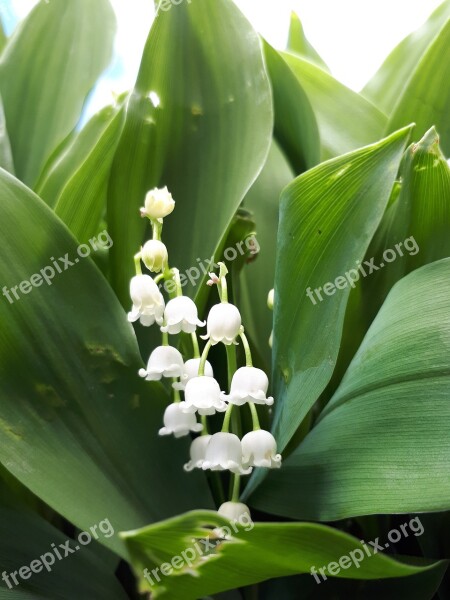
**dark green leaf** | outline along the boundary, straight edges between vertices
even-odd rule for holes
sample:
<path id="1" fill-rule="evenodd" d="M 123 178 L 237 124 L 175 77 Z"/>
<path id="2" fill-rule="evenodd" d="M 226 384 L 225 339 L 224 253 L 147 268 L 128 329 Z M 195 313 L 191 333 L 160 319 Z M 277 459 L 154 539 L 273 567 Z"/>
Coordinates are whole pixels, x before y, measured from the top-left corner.
<path id="1" fill-rule="evenodd" d="M 0 351 L 0 460 L 16 478 L 57 511 L 83 530 L 107 517 L 116 530 L 133 527 L 191 508 L 212 505 L 202 474 L 186 475 L 181 468 L 188 455 L 187 440 L 158 439 L 157 433 L 168 396 L 161 386 L 145 382 L 136 375 L 142 364 L 131 326 L 108 284 L 89 258 L 80 258 L 75 240 L 48 207 L 20 182 L 3 171 L 0 175 L 0 231 L 3 244 L 0 278 L 2 285 Z M 122 555 L 125 550 L 117 537 L 100 540 Z M 35 288 L 30 284 L 31 274 L 39 274 L 42 269 L 50 284 L 34 276 Z M 67 268 L 59 256 L 73 262 Z M 62 272 L 58 274 L 53 261 L 58 263 Z"/>
<path id="2" fill-rule="evenodd" d="M 450 415 L 450 259 L 443 259 L 412 272 L 394 286 L 367 334 L 336 393 L 323 412 L 318 423 L 277 473 L 271 473 L 251 498 L 251 503 L 264 510 L 295 518 L 334 520 L 357 515 L 438 511 L 450 509 L 450 479 L 447 474 L 450 457 L 450 437 L 447 432 Z"/>

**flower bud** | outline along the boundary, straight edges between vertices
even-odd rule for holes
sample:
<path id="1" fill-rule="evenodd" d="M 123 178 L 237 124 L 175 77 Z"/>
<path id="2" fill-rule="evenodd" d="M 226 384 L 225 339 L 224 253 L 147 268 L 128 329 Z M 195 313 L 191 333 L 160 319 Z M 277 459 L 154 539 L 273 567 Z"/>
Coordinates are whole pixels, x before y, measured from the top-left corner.
<path id="1" fill-rule="evenodd" d="M 152 272 L 158 273 L 163 270 L 168 261 L 168 254 L 166 246 L 160 240 L 148 240 L 142 248 L 141 253 L 142 260 L 147 268 Z"/>
<path id="2" fill-rule="evenodd" d="M 174 210 L 175 202 L 167 188 L 167 187 L 159 189 L 155 188 L 147 192 L 145 199 L 144 208 L 140 210 L 144 216 L 153 219 L 158 219 L 166 217 Z"/>
<path id="3" fill-rule="evenodd" d="M 269 309 L 272 310 L 273 310 L 274 304 L 274 289 L 271 289 L 268 294 L 267 303 Z"/>

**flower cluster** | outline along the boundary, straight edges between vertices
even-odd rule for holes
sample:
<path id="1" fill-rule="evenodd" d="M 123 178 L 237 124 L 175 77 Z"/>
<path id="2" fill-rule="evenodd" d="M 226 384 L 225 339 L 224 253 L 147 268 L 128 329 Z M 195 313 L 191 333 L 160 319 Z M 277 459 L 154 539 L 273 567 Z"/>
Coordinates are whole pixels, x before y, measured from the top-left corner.
<path id="1" fill-rule="evenodd" d="M 232 503 L 227 503 L 222 515 L 231 518 L 230 505 L 241 512 L 249 509 L 237 502 L 239 495 L 239 477 L 250 473 L 254 467 L 277 468 L 281 466 L 281 455 L 277 453 L 276 440 L 269 431 L 261 429 L 256 405 L 272 406 L 274 399 L 268 395 L 269 380 L 264 371 L 253 366 L 251 352 L 238 308 L 228 301 L 226 266 L 221 262 L 219 274 L 211 273 L 207 285 L 217 285 L 220 301 L 211 308 L 205 322 L 199 319 L 197 307 L 193 300 L 183 294 L 178 269 L 170 268 L 167 249 L 161 240 L 163 219 L 174 210 L 175 202 L 166 188 L 149 191 L 140 215 L 149 219 L 152 225 L 153 239 L 147 241 L 135 257 L 136 274 L 130 281 L 131 310 L 128 315 L 129 322 L 139 321 L 143 326 L 158 325 L 162 334 L 162 344 L 151 352 L 146 368 L 139 371 L 139 375 L 149 381 L 170 379 L 174 401 L 165 409 L 160 435 L 186 436 L 192 433 L 201 433 L 191 443 L 189 460 L 184 467 L 186 471 L 201 469 L 205 471 L 230 471 L 235 476 Z M 228 394 L 222 390 L 207 359 L 211 347 L 219 344 L 226 345 L 230 378 Z M 231 422 L 231 412 L 235 411 L 235 422 L 240 422 L 239 407 L 248 406 L 252 417 L 253 428 L 240 439 Z M 186 360 L 177 348 L 169 344 L 169 337 L 184 332 L 192 337 L 193 355 Z M 176 293 L 166 302 L 157 285 L 162 279 L 175 281 Z M 224 413 L 222 430 L 209 434 L 207 417 L 217 413 Z M 236 346 L 240 341 L 244 349 L 246 365 L 236 368 Z M 207 341 L 201 354 L 196 329 L 206 326 L 206 334 L 200 337 Z M 141 261 L 154 276 L 142 274 Z"/>

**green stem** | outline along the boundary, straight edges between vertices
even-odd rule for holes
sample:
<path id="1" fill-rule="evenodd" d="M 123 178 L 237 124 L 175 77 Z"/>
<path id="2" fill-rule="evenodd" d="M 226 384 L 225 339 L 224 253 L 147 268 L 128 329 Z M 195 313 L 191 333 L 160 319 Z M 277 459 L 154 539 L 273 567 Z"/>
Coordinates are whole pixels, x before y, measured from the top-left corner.
<path id="1" fill-rule="evenodd" d="M 161 241 L 161 237 L 162 229 L 163 224 L 161 223 L 156 219 L 152 219 L 151 221 L 152 229 L 152 239 L 155 240 Z"/>
<path id="2" fill-rule="evenodd" d="M 162 332 L 162 346 L 168 346 L 169 344 L 169 340 L 168 333 L 166 332 Z"/>
<path id="3" fill-rule="evenodd" d="M 261 429 L 260 426 L 259 420 L 256 407 L 254 403 L 253 402 L 249 402 L 248 404 L 251 412 L 253 427 L 253 431 L 255 431 Z"/>
<path id="4" fill-rule="evenodd" d="M 236 473 L 233 476 L 233 483 L 231 499 L 232 502 L 237 502 L 239 501 L 240 491 L 240 474 Z"/>
<path id="5" fill-rule="evenodd" d="M 136 254 L 135 253 L 134 260 L 136 275 L 142 275 L 141 260 L 141 254 L 140 252 Z"/>
<path id="6" fill-rule="evenodd" d="M 176 295 L 178 296 L 182 296 L 182 289 L 180 275 L 179 270 L 176 268 L 172 268 L 171 271 L 173 275 L 173 279 L 176 285 Z"/>
<path id="7" fill-rule="evenodd" d="M 200 353 L 198 340 L 197 336 L 195 332 L 193 332 L 192 331 L 191 336 L 193 347 L 194 358 L 200 358 Z"/>
<path id="8" fill-rule="evenodd" d="M 228 385 L 228 389 L 232 388 L 231 387 L 231 383 L 233 376 L 237 369 L 236 348 L 235 344 L 226 345 L 227 361 Z M 232 432 L 241 437 L 242 431 L 241 420 L 239 411 L 232 411 L 231 420 L 231 426 Z"/>
<path id="9" fill-rule="evenodd" d="M 209 433 L 207 423 L 207 419 L 206 415 L 201 415 L 201 422 L 203 425 L 203 429 L 201 433 L 201 435 L 208 435 Z"/>
<path id="10" fill-rule="evenodd" d="M 173 388 L 174 398 L 174 402 L 177 403 L 181 401 L 181 398 L 180 393 L 178 389 Z M 172 378 L 173 383 L 177 383 L 177 378 Z"/>
<path id="11" fill-rule="evenodd" d="M 233 408 L 233 404 L 229 404 L 227 409 L 225 413 L 224 419 L 221 431 L 224 432 L 228 433 L 229 432 L 229 428 L 231 415 Z"/>
<path id="12" fill-rule="evenodd" d="M 249 367 L 253 367 L 251 351 L 248 340 L 243 331 L 239 333 L 239 335 L 242 341 L 245 353 L 246 362 L 246 366 Z"/>
<path id="13" fill-rule="evenodd" d="M 210 340 L 208 340 L 208 341 L 204 348 L 203 352 L 201 356 L 198 373 L 198 376 L 204 376 L 204 374 L 205 366 L 208 354 L 212 344 Z"/>
<path id="14" fill-rule="evenodd" d="M 221 299 L 221 302 L 226 303 L 228 302 L 228 293 L 226 277 L 228 270 L 226 266 L 223 262 L 219 262 L 220 271 L 219 272 L 219 276 L 221 288 L 221 291 L 219 291 L 219 295 Z"/>
<path id="15" fill-rule="evenodd" d="M 157 285 L 163 278 L 164 280 L 164 273 L 162 273 L 158 274 L 154 279 L 154 281 Z"/>

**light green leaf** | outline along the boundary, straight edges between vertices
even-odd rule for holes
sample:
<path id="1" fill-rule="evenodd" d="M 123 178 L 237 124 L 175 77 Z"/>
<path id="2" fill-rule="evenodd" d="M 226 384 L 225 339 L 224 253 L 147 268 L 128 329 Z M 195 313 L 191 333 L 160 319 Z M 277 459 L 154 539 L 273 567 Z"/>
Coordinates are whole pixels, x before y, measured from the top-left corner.
<path id="1" fill-rule="evenodd" d="M 106 106 L 93 116 L 79 132 L 72 132 L 55 151 L 47 163 L 36 186 L 36 193 L 50 206 L 54 208 L 66 184 L 82 166 L 87 156 L 91 154 L 117 115 L 118 107 L 112 106 Z"/>
<path id="2" fill-rule="evenodd" d="M 268 367 L 271 363 L 271 352 L 268 342 L 273 326 L 273 313 L 267 306 L 267 294 L 274 286 L 276 246 L 279 206 L 279 198 L 282 190 L 293 178 L 293 173 L 277 143 L 273 141 L 266 164 L 244 200 L 244 207 L 252 212 L 255 223 L 256 239 L 260 248 L 255 260 L 246 265 L 241 273 L 240 285 L 241 295 L 239 302 L 240 309 L 245 327 L 265 361 Z"/>
<path id="3" fill-rule="evenodd" d="M 410 130 L 406 128 L 375 144 L 322 164 L 297 178 L 283 192 L 281 201 L 275 285 L 274 338 L 274 376 L 276 380 L 275 430 L 280 446 L 284 448 L 329 381 L 336 361 L 350 286 L 348 280 L 340 281 L 341 288 L 327 295 L 323 291 L 324 284 L 335 280 L 354 268 L 357 260 L 361 261 L 386 207 Z M 322 289 L 317 296 L 313 290 Z"/>
<path id="4" fill-rule="evenodd" d="M 115 17 L 108 0 L 41 0 L 15 31 L 0 58 L 0 89 L 3 99 L 15 166 L 18 177 L 30 186 L 34 185 L 47 159 L 78 122 L 85 99 L 98 77 L 110 60 L 115 29 Z"/>
<path id="5" fill-rule="evenodd" d="M 1 53 L 6 45 L 8 38 L 4 30 L 4 29 L 1 17 L 0 20 L 0 53 Z"/>
<path id="6" fill-rule="evenodd" d="M 389 291 L 397 281 L 413 270 L 431 262 L 450 256 L 450 237 L 449 233 L 450 215 L 450 168 L 439 147 L 439 136 L 433 127 L 420 142 L 411 145 L 406 154 L 401 172 L 402 178 L 401 191 L 397 198 L 390 203 L 377 232 L 368 249 L 367 256 L 375 258 L 374 264 L 383 267 L 362 281 L 362 301 L 368 323 L 372 321 Z"/>
<path id="7" fill-rule="evenodd" d="M 0 598 L 16 600 L 44 600 L 52 598 L 64 598 L 68 600 L 78 600 L 82 598 L 94 598 L 98 600 L 124 600 L 128 597 L 111 570 L 107 569 L 101 559 L 96 557 L 88 546 L 75 550 L 76 542 L 65 536 L 57 529 L 38 515 L 23 509 L 0 506 L 0 563 L 4 575 L 6 571 L 7 579 L 0 580 Z M 65 558 L 67 543 L 70 539 L 69 545 L 72 552 Z M 40 558 L 43 554 L 50 570 L 45 567 Z M 54 551 L 58 551 L 63 558 L 59 561 Z M 29 568 L 34 560 L 35 573 Z M 20 577 L 19 568 L 27 579 Z M 15 573 L 16 585 L 10 573 Z"/>
<path id="8" fill-rule="evenodd" d="M 264 41 L 264 49 L 267 66 L 272 86 L 275 116 L 274 135 L 289 159 L 294 170 L 298 174 L 316 165 L 320 160 L 320 143 L 318 127 L 314 113 L 308 98 L 297 79 L 280 54 Z"/>
<path id="9" fill-rule="evenodd" d="M 74 238 L 46 205 L 15 178 L 0 171 L 0 232 L 3 244 L 0 278 L 3 286 L 0 307 L 1 332 L 0 337 L 0 461 L 18 480 L 74 524 L 84 529 L 108 517 L 116 531 L 142 525 L 187 509 L 212 505 L 203 474 L 186 475 L 181 468 L 188 455 L 188 440 L 160 439 L 157 434 L 168 397 L 162 386 L 145 382 L 136 375 L 142 363 L 132 329 L 112 290 L 89 258 L 80 258 Z M 117 537 L 99 540 L 123 556 L 124 549 Z M 35 275 L 33 288 L 29 279 L 43 269 L 49 283 Z M 54 260 L 63 272 L 56 273 Z"/>
<path id="10" fill-rule="evenodd" d="M 308 97 L 315 113 L 319 129 L 322 148 L 322 160 L 337 156 L 374 142 L 382 137 L 386 127 L 387 117 L 373 105 L 358 94 L 354 92 L 335 79 L 328 73 L 306 60 L 288 53 L 280 53 L 297 78 Z"/>
<path id="11" fill-rule="evenodd" d="M 252 526 L 246 519 L 242 519 L 242 526 L 237 522 L 234 526 L 212 511 L 196 511 L 135 531 L 122 533 L 133 561 L 134 567 L 143 591 L 151 590 L 153 598 L 181 598 L 189 600 L 285 575 L 310 572 L 311 567 L 321 567 L 338 560 L 356 549 L 364 553 L 363 547 L 358 539 L 326 526 L 308 523 L 257 523 Z M 440 567 L 442 563 L 429 564 L 425 566 L 404 564 L 382 554 L 375 554 L 368 560 L 362 560 L 358 567 L 351 563 L 347 569 L 340 569 L 336 577 L 353 578 L 360 580 L 410 576 Z M 212 536 L 211 527 L 227 526 L 232 538 L 216 544 L 213 549 L 200 541 Z M 175 556 L 179 558 L 171 569 L 166 576 L 160 571 L 163 563 L 170 563 Z M 181 554 L 192 548 L 192 553 Z M 149 569 L 145 579 L 144 569 Z M 187 561 L 187 557 L 191 558 L 190 565 Z"/>
<path id="12" fill-rule="evenodd" d="M 365 514 L 427 512 L 450 509 L 450 479 L 447 472 L 450 459 L 450 438 L 448 434 L 450 415 L 450 259 L 444 259 L 414 271 L 395 285 L 368 332 L 336 393 L 323 412 L 319 422 L 285 463 L 280 472 L 269 476 L 251 498 L 251 503 L 258 508 L 285 516 L 327 521 Z"/>
<path id="13" fill-rule="evenodd" d="M 307 38 L 304 32 L 303 26 L 297 14 L 292 11 L 291 14 L 287 50 L 309 60 L 325 70 L 329 70 L 325 62 L 310 43 Z"/>
<path id="14" fill-rule="evenodd" d="M 14 173 L 14 168 L 11 149 L 10 142 L 6 125 L 4 110 L 2 99 L 0 94 L 0 167 L 10 172 L 10 173 Z"/>
<path id="15" fill-rule="evenodd" d="M 383 63 L 377 72 L 366 85 L 360 94 L 364 96 L 387 114 L 390 115 L 403 92 L 408 82 L 415 70 L 422 56 L 447 20 L 450 16 L 450 1 L 446 0 L 437 8 L 423 25 L 404 39 L 391 53 Z"/>
<path id="16" fill-rule="evenodd" d="M 412 120 L 416 123 L 416 134 L 419 138 L 434 125 L 441 135 L 441 145 L 445 155 L 450 155 L 450 121 L 448 117 L 450 106 L 450 61 L 445 59 L 450 45 L 450 20 L 448 20 L 423 55 L 398 101 L 388 123 L 387 132 L 390 132 L 404 125 Z"/>
<path id="17" fill-rule="evenodd" d="M 108 203 L 108 222 L 114 242 L 111 254 L 111 269 L 113 286 L 123 302 L 127 301 L 129 277 L 133 274 L 133 256 L 143 241 L 145 222 L 138 216 L 146 191 L 155 186 L 168 186 L 176 202 L 176 209 L 164 223 L 164 240 L 170 250 L 170 263 L 183 271 L 188 268 L 199 268 L 197 260 L 210 259 L 224 234 L 237 208 L 265 162 L 271 139 L 273 117 L 270 87 L 264 65 L 259 37 L 231 0 L 192 0 L 181 4 L 174 10 L 160 11 L 153 24 L 144 52 L 136 86 L 129 100 L 125 127 L 113 166 Z"/>
<path id="18" fill-rule="evenodd" d="M 86 242 L 98 232 L 101 220 L 105 213 L 109 176 L 114 154 L 118 144 L 124 121 L 124 111 L 119 107 L 108 107 L 101 111 L 102 129 L 98 131 L 98 138 L 67 181 L 58 196 L 54 210 L 60 219 L 65 223 L 80 242 Z M 76 139 L 74 144 L 65 154 L 62 160 L 69 160 L 74 153 L 80 155 L 89 141 L 80 139 L 78 144 Z"/>

